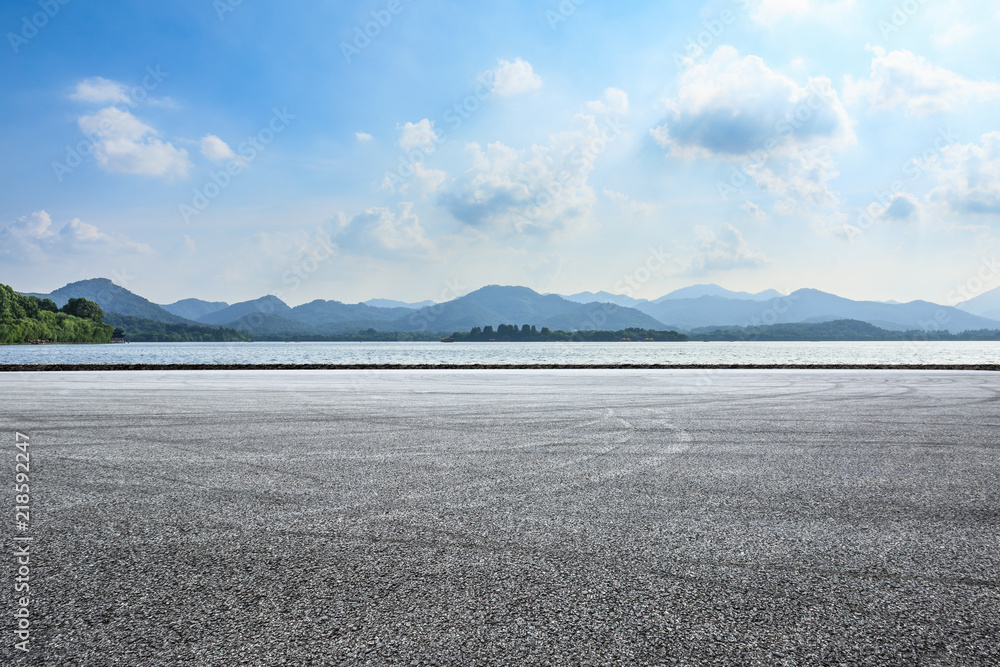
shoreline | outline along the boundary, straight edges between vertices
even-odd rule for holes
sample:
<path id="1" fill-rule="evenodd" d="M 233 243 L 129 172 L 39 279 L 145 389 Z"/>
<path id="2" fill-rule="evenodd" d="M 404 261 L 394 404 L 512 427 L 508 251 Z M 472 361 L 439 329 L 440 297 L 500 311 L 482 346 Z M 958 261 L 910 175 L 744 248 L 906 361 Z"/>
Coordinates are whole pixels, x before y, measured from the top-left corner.
<path id="1" fill-rule="evenodd" d="M 0 364 L 0 372 L 132 371 L 194 371 L 217 370 L 221 371 L 298 370 L 883 370 L 962 371 L 1000 372 L 1000 364 L 447 364 L 387 364 Z"/>

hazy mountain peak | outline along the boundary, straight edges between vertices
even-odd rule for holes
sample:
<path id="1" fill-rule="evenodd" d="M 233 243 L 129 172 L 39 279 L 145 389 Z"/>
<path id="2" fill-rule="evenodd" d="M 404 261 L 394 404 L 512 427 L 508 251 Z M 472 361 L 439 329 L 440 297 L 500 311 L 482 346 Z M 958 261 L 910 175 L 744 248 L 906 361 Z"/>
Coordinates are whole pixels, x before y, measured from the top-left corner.
<path id="1" fill-rule="evenodd" d="M 653 301 L 655 303 L 671 300 L 697 298 L 705 296 L 744 300 L 763 301 L 783 296 L 778 290 L 770 289 L 757 293 L 751 293 L 743 291 L 732 291 L 713 283 L 707 284 L 697 284 L 675 290 Z"/>

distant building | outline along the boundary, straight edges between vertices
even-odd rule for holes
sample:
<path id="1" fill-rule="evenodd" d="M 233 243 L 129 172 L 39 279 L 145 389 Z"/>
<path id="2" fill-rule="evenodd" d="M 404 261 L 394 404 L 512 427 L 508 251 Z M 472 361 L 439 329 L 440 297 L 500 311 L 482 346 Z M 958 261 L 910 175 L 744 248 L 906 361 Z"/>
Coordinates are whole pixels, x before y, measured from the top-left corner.
<path id="1" fill-rule="evenodd" d="M 126 343 L 125 335 L 125 331 L 120 327 L 116 327 L 113 331 L 110 343 Z"/>

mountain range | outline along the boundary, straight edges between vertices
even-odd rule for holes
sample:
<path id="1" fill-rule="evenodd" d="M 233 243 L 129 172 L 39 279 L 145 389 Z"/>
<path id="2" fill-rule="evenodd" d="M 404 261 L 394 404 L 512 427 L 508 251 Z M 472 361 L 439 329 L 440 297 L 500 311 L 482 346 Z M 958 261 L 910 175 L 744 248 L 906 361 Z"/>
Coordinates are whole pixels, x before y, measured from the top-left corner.
<path id="1" fill-rule="evenodd" d="M 571 295 L 541 294 L 526 287 L 490 285 L 445 303 L 422 302 L 414 303 L 376 299 L 354 305 L 332 300 L 318 300 L 292 307 L 272 295 L 234 304 L 190 298 L 160 306 L 104 278 L 71 283 L 49 294 L 34 294 L 62 305 L 71 297 L 84 297 L 98 302 L 105 311 L 162 322 L 221 326 L 248 331 L 256 335 L 278 337 L 340 335 L 373 329 L 377 331 L 450 333 L 487 325 L 526 324 L 564 330 L 670 329 L 688 332 L 714 327 L 829 322 L 839 320 L 856 320 L 894 331 L 938 329 L 958 333 L 969 330 L 1000 330 L 1000 288 L 954 307 L 923 301 L 904 303 L 857 301 L 812 289 L 801 289 L 785 296 L 773 289 L 754 294 L 730 291 L 715 285 L 697 285 L 677 290 L 652 301 L 602 292 L 584 292 Z"/>

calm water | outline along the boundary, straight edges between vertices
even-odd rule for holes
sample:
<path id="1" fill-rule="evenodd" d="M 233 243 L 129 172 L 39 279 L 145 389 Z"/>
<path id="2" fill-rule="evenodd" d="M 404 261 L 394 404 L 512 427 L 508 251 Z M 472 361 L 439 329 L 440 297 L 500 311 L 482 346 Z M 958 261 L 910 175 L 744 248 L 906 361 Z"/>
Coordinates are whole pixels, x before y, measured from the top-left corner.
<path id="1" fill-rule="evenodd" d="M 675 343 L 632 342 L 594 343 L 547 343 L 327 342 L 288 343 L 282 342 L 228 343 L 132 343 L 125 345 L 39 345 L 0 346 L 0 364 L 96 363 L 225 363 L 229 364 L 306 363 L 341 364 L 372 363 L 487 363 L 618 364 L 623 363 L 698 364 L 746 364 L 821 363 L 898 364 L 922 363 L 951 364 L 1000 363 L 1000 342 L 697 342 Z"/>

